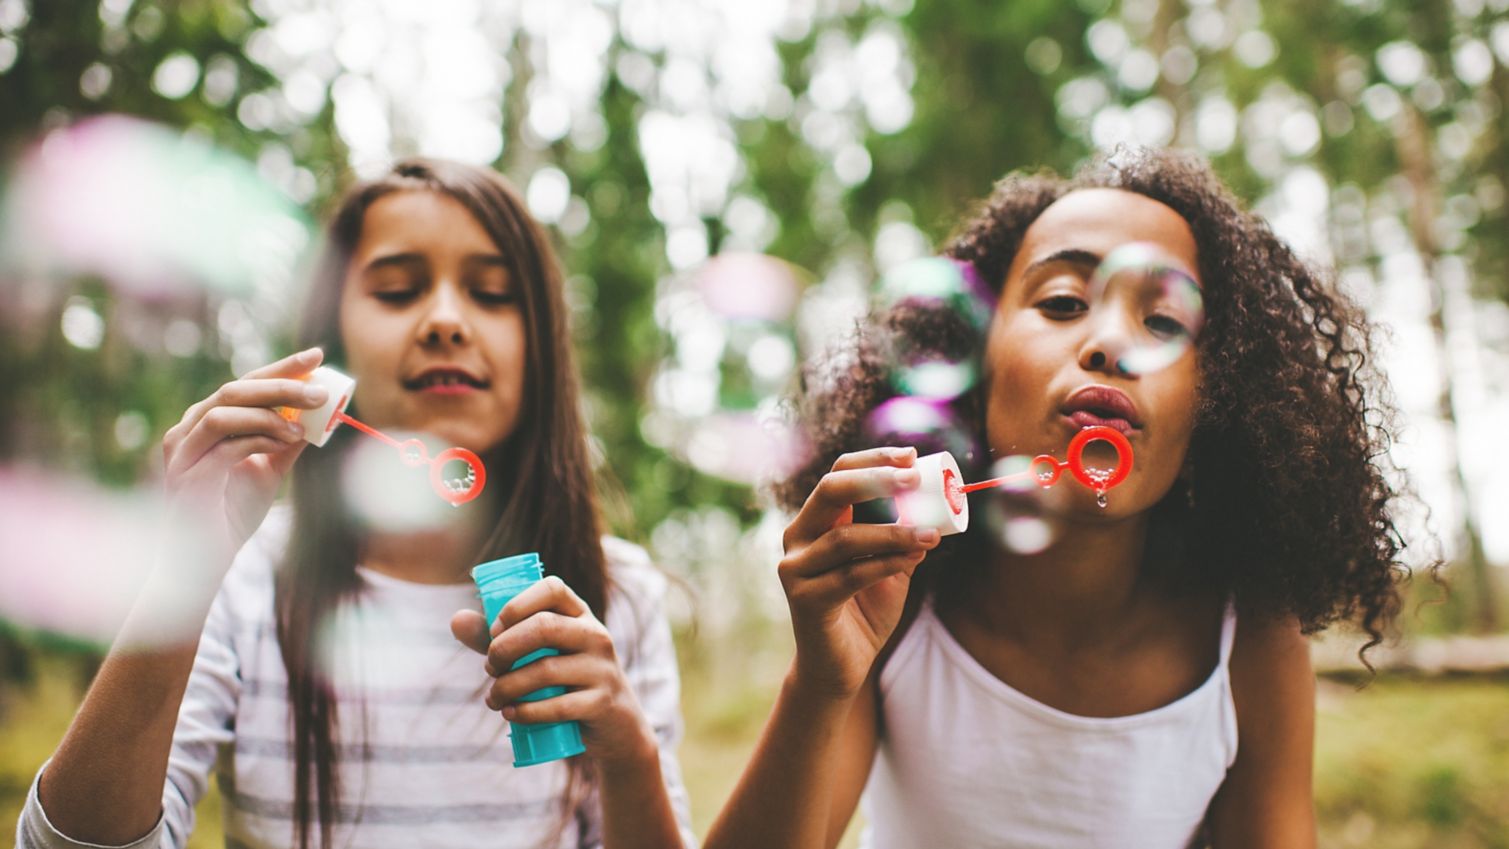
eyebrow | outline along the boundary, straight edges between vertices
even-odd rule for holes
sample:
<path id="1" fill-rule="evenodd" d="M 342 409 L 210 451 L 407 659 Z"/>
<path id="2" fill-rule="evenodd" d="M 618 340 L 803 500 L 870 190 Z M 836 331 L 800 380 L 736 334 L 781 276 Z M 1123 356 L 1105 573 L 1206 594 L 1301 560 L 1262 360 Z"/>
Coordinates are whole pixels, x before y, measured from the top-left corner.
<path id="1" fill-rule="evenodd" d="M 1029 264 L 1023 273 L 1023 279 L 1028 278 L 1044 267 L 1058 263 L 1063 263 L 1092 269 L 1099 265 L 1102 260 L 1101 256 L 1088 250 L 1073 248 L 1069 248 L 1056 251 Z"/>

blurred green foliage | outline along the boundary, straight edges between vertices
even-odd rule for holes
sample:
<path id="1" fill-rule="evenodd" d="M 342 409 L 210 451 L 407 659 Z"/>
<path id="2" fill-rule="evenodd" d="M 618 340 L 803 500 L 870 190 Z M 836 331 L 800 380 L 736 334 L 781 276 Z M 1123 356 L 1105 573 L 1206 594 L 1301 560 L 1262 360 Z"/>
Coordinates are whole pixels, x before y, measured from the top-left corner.
<path id="1" fill-rule="evenodd" d="M 758 203 L 773 221 L 755 247 L 806 269 L 820 289 L 843 267 L 874 280 L 885 252 L 907 227 L 935 248 L 996 179 L 1015 168 L 1071 169 L 1097 147 L 1128 137 L 1202 149 L 1237 193 L 1263 210 L 1281 201 L 1287 177 L 1310 170 L 1323 177 L 1330 204 L 1324 240 L 1338 269 L 1374 282 L 1386 276 L 1385 258 L 1404 247 L 1431 259 L 1461 258 L 1477 298 L 1509 303 L 1509 137 L 1509 1 L 1328 0 L 1306 4 L 1288 0 L 1018 0 L 835 0 L 804 7 L 805 25 L 785 28 L 774 44 L 781 107 L 745 112 L 712 104 L 711 118 L 738 156 L 726 193 Z M 648 66 L 654 76 L 689 58 L 626 36 L 622 5 L 604 53 L 577 58 L 607 69 L 597 101 L 602 143 L 530 138 L 526 117 L 549 70 L 526 27 L 489 31 L 510 72 L 499 99 L 504 144 L 495 165 L 521 187 L 545 165 L 562 169 L 587 215 L 585 227 L 557 228 L 587 395 L 614 531 L 641 540 L 672 520 L 706 528 L 725 510 L 740 529 L 757 522 L 762 511 L 751 488 L 711 477 L 646 435 L 654 374 L 677 347 L 655 310 L 667 284 L 682 276 L 667 259 L 667 222 L 657 213 L 642 132 L 647 114 L 679 108 L 629 70 Z M 96 113 L 124 113 L 160 122 L 246 157 L 316 216 L 353 178 L 329 72 L 320 77 L 324 105 L 310 114 L 287 108 L 286 81 L 265 62 L 267 34 L 306 5 L 286 0 L 0 0 L 0 154 L 12 159 L 49 131 Z M 209 294 L 144 306 L 127 302 L 98 279 L 59 285 L 22 325 L 0 315 L 0 463 L 38 463 L 122 487 L 150 478 L 158 437 L 192 403 L 229 378 L 235 343 L 219 319 L 222 303 Z M 1390 681 L 1321 704 L 1318 798 L 1326 846 L 1508 846 L 1502 777 L 1509 774 L 1501 685 L 1415 685 Z M 710 684 L 690 644 L 688 764 L 704 826 L 759 725 L 771 681 Z M 71 682 L 36 674 L 39 662 L 0 635 L 0 678 L 36 677 L 41 688 L 24 697 L 0 693 L 0 715 L 13 711 L 0 734 L 0 823 L 55 740 L 77 697 Z M 831 105 L 818 79 L 868 38 L 899 43 L 905 120 L 878 119 L 857 90 Z M 187 318 L 204 330 L 191 355 L 141 344 L 121 327 L 145 312 Z M 106 321 L 102 344 L 86 351 L 65 340 L 59 322 L 70 297 L 84 297 Z M 1481 626 L 1469 599 L 1492 588 L 1484 570 L 1430 619 L 1430 631 Z M 152 82 L 164 62 L 184 54 L 204 71 L 187 94 L 163 94 Z M 823 140 L 834 125 L 855 136 L 869 162 L 857 179 L 835 167 L 844 145 Z M 736 241 L 729 205 L 699 215 L 710 254 Z M 257 318 L 276 348 L 292 304 Z M 118 425 L 127 412 L 146 427 L 147 439 L 123 445 Z M 684 567 L 693 574 L 732 568 L 716 552 Z M 712 79 L 717 48 L 690 57 L 695 74 Z M 414 152 L 415 140 L 395 130 L 392 153 Z"/>

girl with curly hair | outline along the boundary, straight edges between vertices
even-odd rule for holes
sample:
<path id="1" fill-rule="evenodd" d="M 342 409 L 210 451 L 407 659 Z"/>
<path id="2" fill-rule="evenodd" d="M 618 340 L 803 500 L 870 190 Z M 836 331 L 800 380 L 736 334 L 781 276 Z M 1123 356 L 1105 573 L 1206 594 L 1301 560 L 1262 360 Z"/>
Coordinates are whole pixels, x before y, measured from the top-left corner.
<path id="1" fill-rule="evenodd" d="M 996 301 L 982 340 L 949 311 L 906 300 L 871 316 L 834 373 L 810 377 L 799 415 L 816 449 L 812 462 L 776 489 L 795 517 L 787 528 L 779 571 L 792 615 L 797 651 L 753 760 L 706 841 L 707 847 L 834 847 L 864 796 L 864 847 L 1097 847 L 1175 849 L 1191 846 L 1301 848 L 1316 845 L 1312 784 L 1315 691 L 1306 635 L 1351 619 L 1377 643 L 1398 610 L 1401 543 L 1390 514 L 1396 494 L 1381 467 L 1391 413 L 1370 366 L 1369 326 L 1361 311 L 1236 202 L 1201 160 L 1175 152 L 1123 152 L 1093 161 L 1071 179 L 1019 172 L 1004 179 L 947 249 L 989 286 Z M 978 525 L 943 544 L 934 528 L 854 523 L 854 506 L 918 488 L 917 447 L 878 445 L 864 424 L 874 409 L 894 396 L 886 339 L 899 336 L 915 349 L 953 355 L 973 347 L 983 379 L 951 407 L 986 449 L 961 458 L 966 476 L 980 477 L 995 457 L 1062 453 L 1089 415 L 1127 433 L 1136 463 L 1102 508 L 1091 490 L 1061 482 L 1063 536 L 1038 554 L 1002 550 Z M 1090 277 L 1103 256 L 1128 243 L 1150 243 L 1185 267 L 1200 290 L 1207 318 L 1196 343 L 1163 369 L 1129 374 L 1115 351 L 1133 308 L 1113 300 L 1091 304 Z"/>

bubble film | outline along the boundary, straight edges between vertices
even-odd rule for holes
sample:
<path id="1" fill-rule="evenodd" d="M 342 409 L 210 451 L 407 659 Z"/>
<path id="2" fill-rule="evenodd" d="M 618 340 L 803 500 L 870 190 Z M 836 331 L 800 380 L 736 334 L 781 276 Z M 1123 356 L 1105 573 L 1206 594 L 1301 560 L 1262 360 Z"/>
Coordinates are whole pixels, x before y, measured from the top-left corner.
<path id="1" fill-rule="evenodd" d="M 922 398 L 945 400 L 959 396 L 973 387 L 978 378 L 978 352 L 993 309 L 990 297 L 971 266 L 951 259 L 935 257 L 905 262 L 885 276 L 879 287 L 881 306 L 893 315 L 881 335 L 882 352 L 891 368 L 891 383 L 898 392 Z"/>
<path id="2" fill-rule="evenodd" d="M 175 296 L 205 288 L 236 296 L 285 297 L 298 279 L 311 236 L 308 220 L 290 199 L 263 181 L 250 164 L 203 141 L 142 120 L 107 114 L 47 134 L 14 165 L 0 210 L 0 261 L 11 274 L 68 277 L 96 274 L 122 289 L 147 297 Z"/>
<path id="3" fill-rule="evenodd" d="M 0 469 L 0 538 L 5 539 L 6 555 L 0 559 L 0 619 L 23 631 L 35 631 L 104 648 L 118 639 L 126 646 L 153 646 L 195 639 L 203 626 L 202 614 L 219 585 L 220 574 L 206 565 L 218 557 L 204 531 L 204 517 L 172 516 L 158 486 L 118 492 L 55 472 L 32 469 Z"/>
<path id="4" fill-rule="evenodd" d="M 1053 517 L 1063 497 L 1054 490 L 1043 487 L 1043 470 L 1035 466 L 1032 458 L 1025 456 L 1009 456 L 992 465 L 990 472 L 991 478 L 1005 478 L 1001 484 L 978 494 L 975 501 L 995 542 L 1011 553 L 1027 555 L 1036 554 L 1048 549 L 1058 538 L 1061 526 Z"/>
<path id="5" fill-rule="evenodd" d="M 344 500 L 351 515 L 366 527 L 395 532 L 443 529 L 457 520 L 457 512 L 443 499 L 437 498 L 431 480 L 431 470 L 428 463 L 409 465 L 391 446 L 358 435 L 351 445 L 340 474 Z M 397 434 L 399 440 L 419 439 L 412 434 Z"/>
<path id="6" fill-rule="evenodd" d="M 946 450 L 964 465 L 976 454 L 975 440 L 945 402 L 908 396 L 897 396 L 879 404 L 865 420 L 865 437 L 874 445 L 915 446 L 919 456 Z"/>
<path id="7" fill-rule="evenodd" d="M 744 252 L 715 255 L 687 279 L 669 286 L 657 307 L 657 317 L 674 342 L 674 355 L 666 359 L 652 385 L 658 409 L 645 419 L 646 436 L 704 473 L 740 483 L 757 484 L 789 474 L 810 456 L 805 438 L 777 412 L 778 402 L 789 393 L 798 363 L 798 349 L 792 319 L 805 284 L 802 270 L 774 257 Z"/>
<path id="8" fill-rule="evenodd" d="M 1193 347 L 1203 327 L 1205 317 L 1202 294 L 1192 275 L 1180 262 L 1158 247 L 1143 243 L 1134 243 L 1117 248 L 1106 256 L 1092 276 L 1089 289 L 1091 317 L 1095 320 L 1117 320 L 1122 331 L 1111 337 L 1113 349 L 1107 352 L 1114 360 L 1118 369 L 1126 374 L 1145 374 L 1163 369 L 1174 363 Z"/>

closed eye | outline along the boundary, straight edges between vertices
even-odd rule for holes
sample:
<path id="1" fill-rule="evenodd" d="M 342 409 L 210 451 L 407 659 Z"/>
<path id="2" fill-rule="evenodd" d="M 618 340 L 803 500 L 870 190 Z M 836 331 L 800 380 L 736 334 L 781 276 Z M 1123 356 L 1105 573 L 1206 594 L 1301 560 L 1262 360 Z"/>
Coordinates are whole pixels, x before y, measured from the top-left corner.
<path id="1" fill-rule="evenodd" d="M 519 299 L 518 295 L 511 291 L 501 292 L 478 289 L 474 289 L 471 294 L 477 302 L 486 306 L 502 306 L 517 303 Z"/>
<path id="2" fill-rule="evenodd" d="M 418 289 L 390 289 L 373 292 L 373 297 L 384 303 L 399 305 L 409 303 L 417 297 Z"/>

